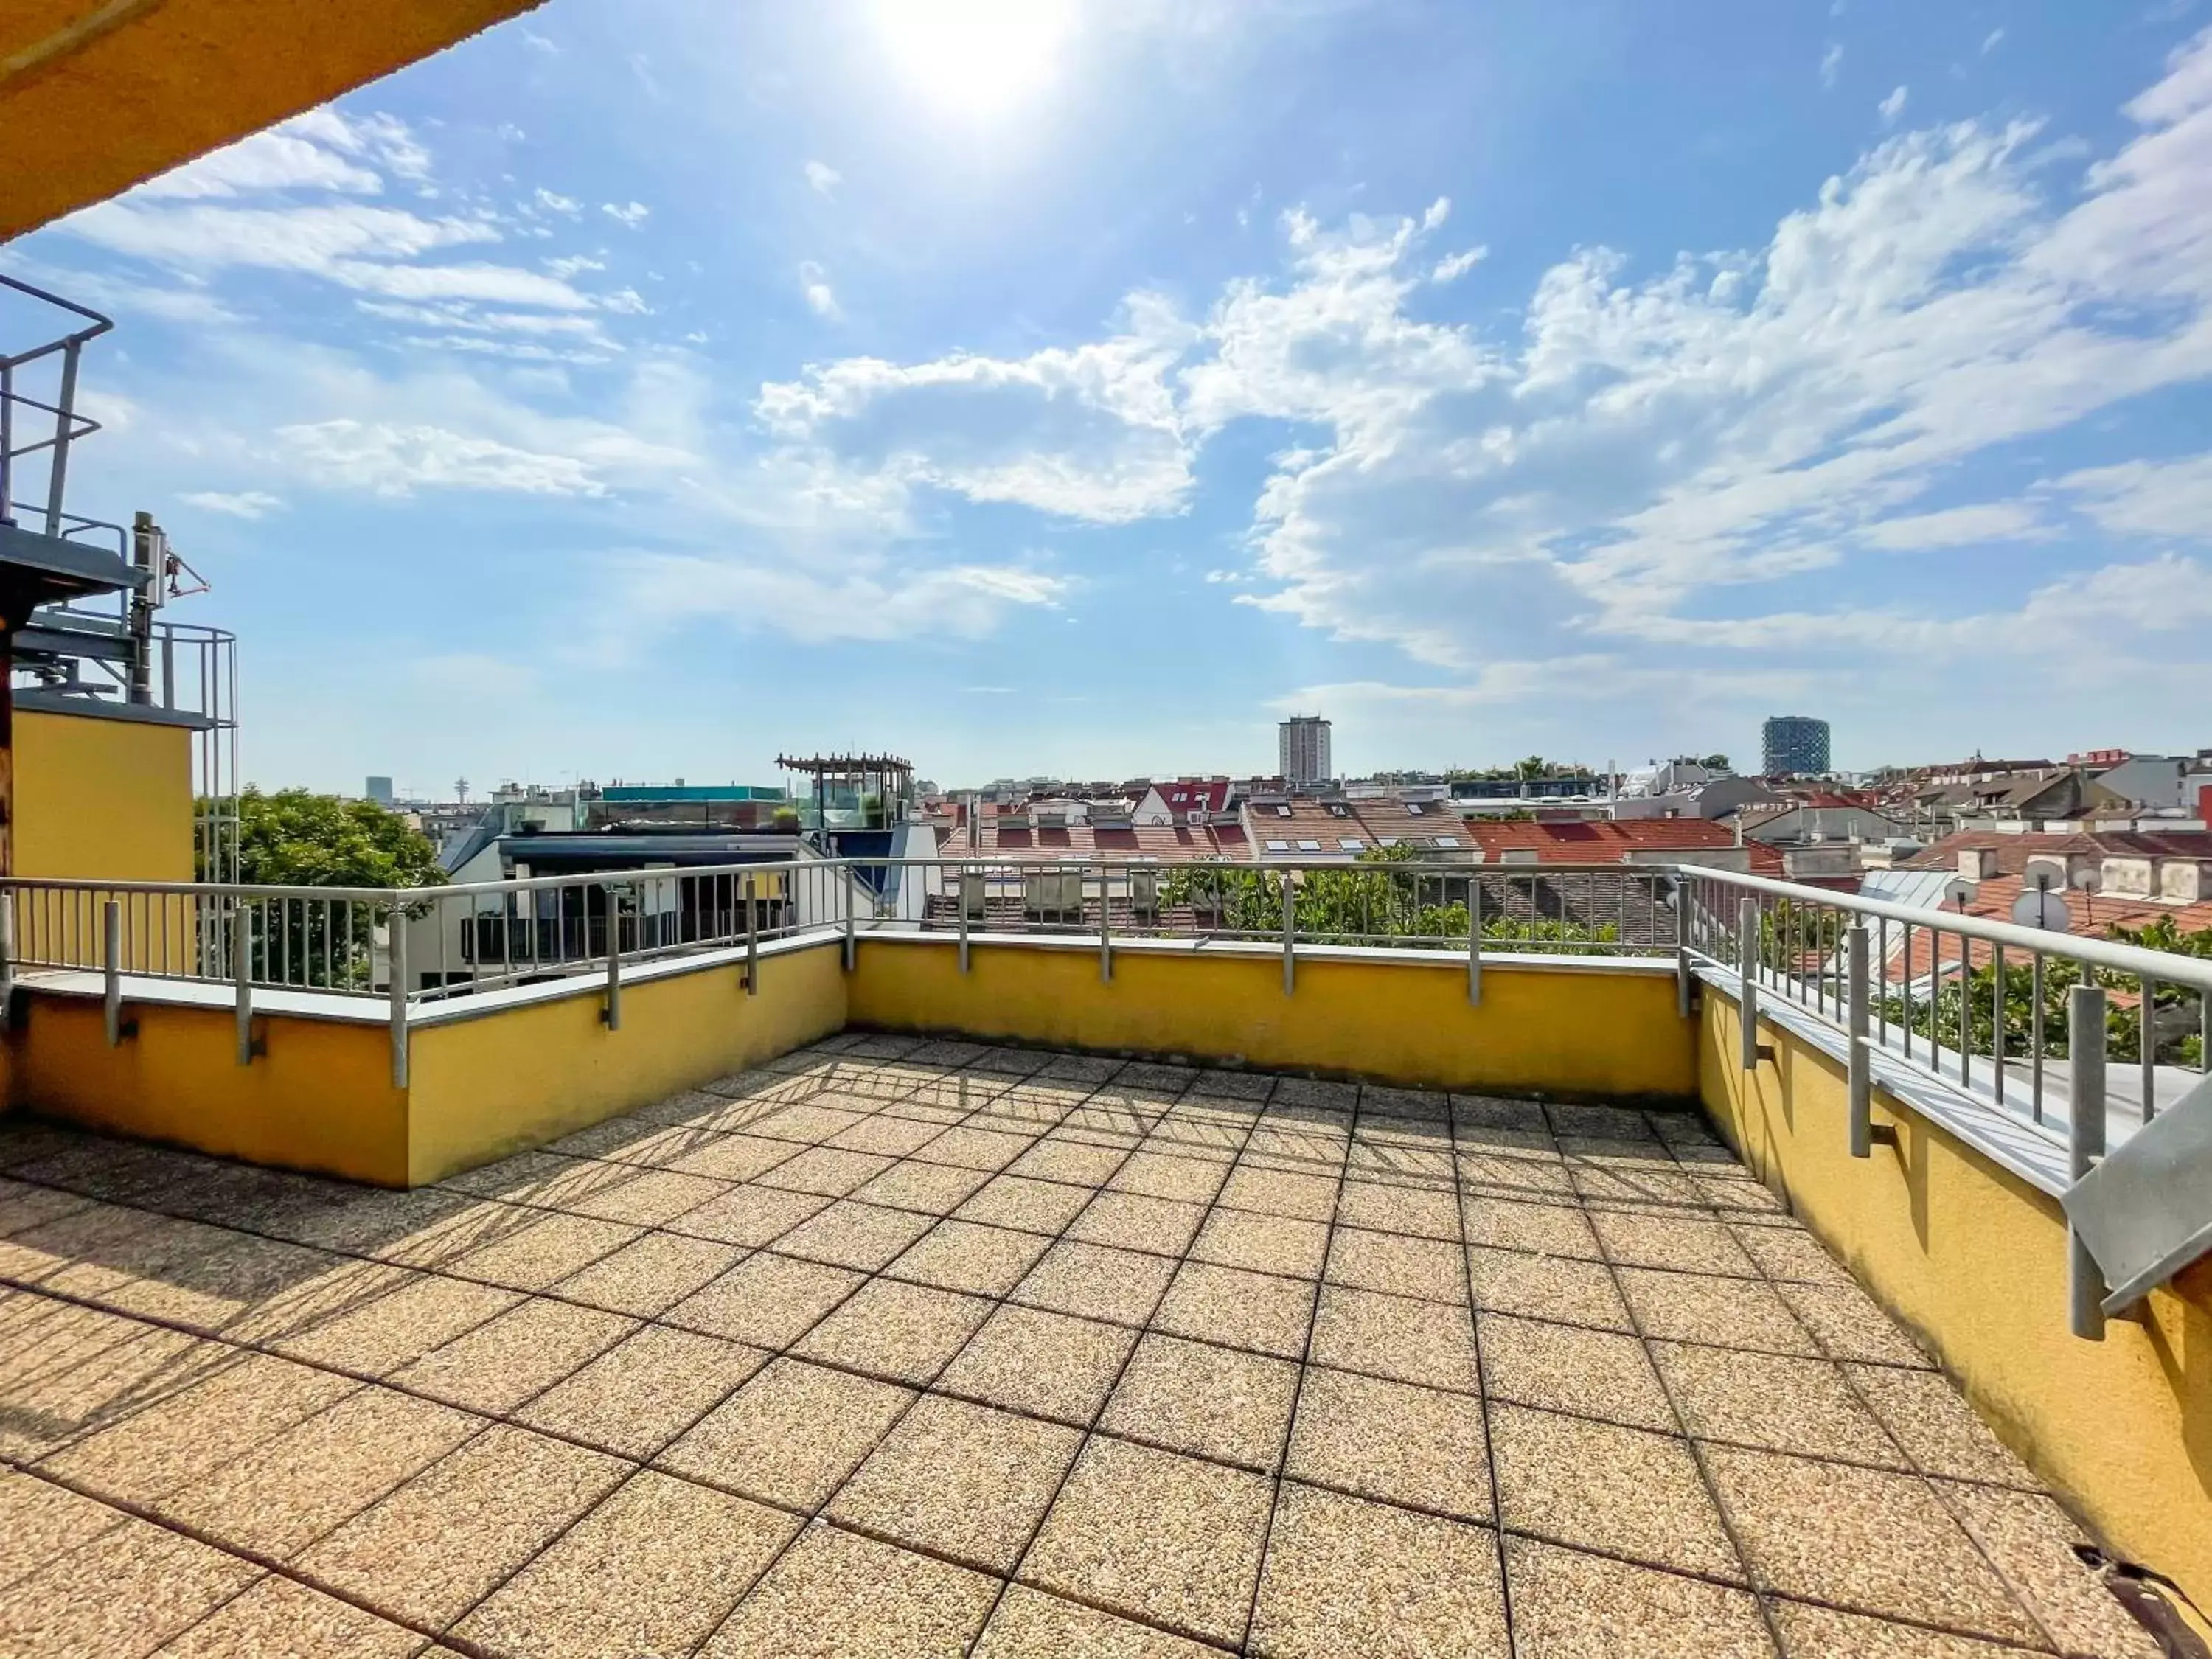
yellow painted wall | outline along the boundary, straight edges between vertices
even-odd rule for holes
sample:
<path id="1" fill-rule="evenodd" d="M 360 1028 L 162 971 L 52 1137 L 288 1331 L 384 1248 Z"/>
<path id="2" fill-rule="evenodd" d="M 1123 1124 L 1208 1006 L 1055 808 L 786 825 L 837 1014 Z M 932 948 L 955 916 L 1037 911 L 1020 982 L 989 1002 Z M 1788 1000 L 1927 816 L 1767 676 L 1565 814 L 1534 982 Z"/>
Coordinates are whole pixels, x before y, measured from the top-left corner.
<path id="1" fill-rule="evenodd" d="M 2110 1321 L 2101 1344 L 2069 1334 L 2066 1228 L 2059 1204 L 1878 1090 L 1874 1119 L 1896 1124 L 1900 1143 L 1859 1161 L 1848 1155 L 1848 1090 L 1843 1065 L 1770 1022 L 1761 1030 L 1778 1054 L 1748 1074 L 1739 1064 L 1737 1004 L 1709 988 L 1703 997 L 1700 1064 L 1705 1104 L 1726 1137 L 1879 1299 L 1935 1352 L 1988 1423 L 2114 1550 L 2168 1573 L 2202 1606 L 2212 1607 L 2212 1263 L 2202 1263 L 2148 1300 L 2145 1322 Z"/>
<path id="2" fill-rule="evenodd" d="M 237 1066 L 234 1017 L 231 1009 L 129 1004 L 139 1031 L 112 1049 L 106 1045 L 101 1006 L 95 999 L 27 996 L 24 1022 L 9 1036 L 9 1085 L 14 1103 L 45 1115 L 107 1131 L 188 1146 L 210 1153 L 388 1185 L 404 1185 L 407 1178 L 407 1097 L 391 1086 L 390 1040 L 384 1026 L 264 1015 L 256 1025 L 267 1050 L 249 1066 Z"/>
<path id="3" fill-rule="evenodd" d="M 850 994 L 854 1024 L 898 1030 L 941 1030 L 1043 1045 L 1181 1054 L 1273 1068 L 1373 1077 L 1409 1085 L 1595 1096 L 1693 1096 L 1697 1089 L 1692 1023 L 1678 1018 L 1672 975 L 1628 972 L 1550 972 L 1486 961 L 1482 1005 L 1468 1002 L 1464 958 L 1443 956 L 1437 963 L 1299 959 L 1295 995 L 1285 996 L 1279 957 L 1119 950 L 1111 984 L 1101 982 L 1096 952 L 983 943 L 972 945 L 970 974 L 961 975 L 953 943 L 872 942 L 862 939 Z"/>
<path id="4" fill-rule="evenodd" d="M 418 1184 L 557 1136 L 783 1053 L 841 1029 L 846 1020 L 846 988 L 839 947 L 835 943 L 763 958 L 758 996 L 744 995 L 737 967 L 726 965 L 623 987 L 621 1030 L 610 1032 L 600 1021 L 601 997 L 583 994 L 420 1029 L 414 1033 L 410 1067 L 410 1178 Z"/>
<path id="5" fill-rule="evenodd" d="M 147 722 L 22 710 L 15 714 L 15 799 L 14 873 L 18 876 L 188 883 L 194 879 L 191 745 L 195 734 L 184 728 Z"/>

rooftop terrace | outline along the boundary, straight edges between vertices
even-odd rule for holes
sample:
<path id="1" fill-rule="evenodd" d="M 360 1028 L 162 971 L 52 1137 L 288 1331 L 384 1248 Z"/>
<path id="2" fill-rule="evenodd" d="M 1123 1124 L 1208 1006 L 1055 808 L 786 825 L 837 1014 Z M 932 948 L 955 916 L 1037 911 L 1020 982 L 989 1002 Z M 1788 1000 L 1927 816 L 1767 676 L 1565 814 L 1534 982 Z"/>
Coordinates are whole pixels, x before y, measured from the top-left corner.
<path id="1" fill-rule="evenodd" d="M 2154 1655 L 2157 1648 L 2069 1552 L 2075 1529 L 1914 1344 L 1691 1112 L 1553 1104 L 851 1032 L 432 1187 L 379 1191 L 10 1119 L 0 1129 L 0 1650 L 10 1654 L 190 1655 Z"/>

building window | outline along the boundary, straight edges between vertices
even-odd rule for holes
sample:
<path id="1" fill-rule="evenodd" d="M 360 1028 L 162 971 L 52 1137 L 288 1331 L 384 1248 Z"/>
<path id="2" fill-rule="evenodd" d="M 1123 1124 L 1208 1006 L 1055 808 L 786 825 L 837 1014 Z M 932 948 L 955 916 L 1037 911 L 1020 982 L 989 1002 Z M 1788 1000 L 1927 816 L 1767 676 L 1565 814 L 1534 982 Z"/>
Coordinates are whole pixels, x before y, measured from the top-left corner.
<path id="1" fill-rule="evenodd" d="M 1352 853 L 1358 853 L 1364 850 L 1364 842 L 1358 837 L 1341 837 L 1339 843 L 1341 850 Z"/>
<path id="2" fill-rule="evenodd" d="M 1274 852 L 1286 852 L 1290 850 L 1290 844 L 1287 840 L 1270 839 L 1266 842 L 1267 851 Z"/>
<path id="3" fill-rule="evenodd" d="M 1303 839 L 1298 842 L 1299 849 L 1303 851 L 1319 852 L 1322 848 L 1322 844 L 1318 840 Z"/>

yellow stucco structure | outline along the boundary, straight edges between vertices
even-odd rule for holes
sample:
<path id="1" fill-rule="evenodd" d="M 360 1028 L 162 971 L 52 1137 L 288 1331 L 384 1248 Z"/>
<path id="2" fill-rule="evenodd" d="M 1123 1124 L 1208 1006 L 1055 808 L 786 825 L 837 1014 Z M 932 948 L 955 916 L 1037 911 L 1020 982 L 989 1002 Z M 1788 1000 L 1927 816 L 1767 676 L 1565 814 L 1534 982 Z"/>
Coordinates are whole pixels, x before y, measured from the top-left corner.
<path id="1" fill-rule="evenodd" d="M 130 881 L 189 882 L 194 880 L 192 731 L 180 726 L 130 719 L 18 709 L 14 720 L 15 785 L 14 870 L 15 876 Z"/>
<path id="2" fill-rule="evenodd" d="M 0 130 L 8 133 L 9 167 L 0 177 L 0 241 L 99 200 L 435 52 L 535 5 L 538 0 L 11 0 L 0 9 Z"/>
<path id="3" fill-rule="evenodd" d="M 1876 1145 L 1866 1160 L 1849 1156 L 1847 1083 L 1843 1062 L 1773 1022 L 1762 1023 L 1760 1038 L 1776 1051 L 1753 1073 L 1740 1068 L 1737 1004 L 1711 988 L 1704 997 L 1698 1069 L 1705 1107 L 1728 1139 L 1882 1304 L 1921 1338 L 2007 1444 L 2120 1552 L 2171 1575 L 2200 1606 L 2212 1607 L 2212 1262 L 2202 1262 L 2147 1301 L 2141 1321 L 2112 1320 L 2102 1343 L 2075 1339 L 2069 1329 L 2067 1230 L 2059 1203 L 1881 1090 L 1875 1094 L 1874 1121 L 1895 1125 L 1898 1145 Z"/>

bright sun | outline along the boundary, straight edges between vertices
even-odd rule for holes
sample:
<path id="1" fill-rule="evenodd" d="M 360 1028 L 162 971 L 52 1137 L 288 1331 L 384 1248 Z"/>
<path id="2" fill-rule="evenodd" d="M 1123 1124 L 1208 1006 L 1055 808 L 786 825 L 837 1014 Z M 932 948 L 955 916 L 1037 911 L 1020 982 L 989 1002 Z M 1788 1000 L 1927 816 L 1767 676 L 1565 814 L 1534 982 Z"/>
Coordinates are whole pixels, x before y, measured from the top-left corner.
<path id="1" fill-rule="evenodd" d="M 989 117 L 1036 94 L 1049 82 L 1074 21 L 1074 0 L 877 0 L 872 10 L 879 33 L 896 70 L 933 105 L 973 117 Z"/>

